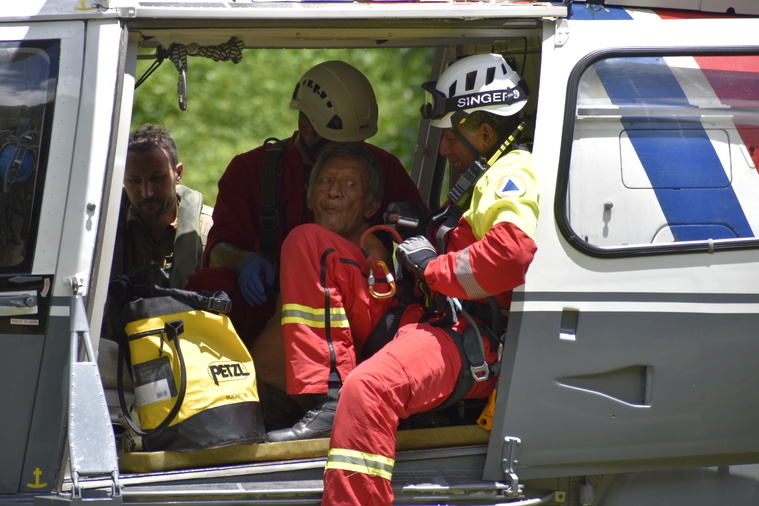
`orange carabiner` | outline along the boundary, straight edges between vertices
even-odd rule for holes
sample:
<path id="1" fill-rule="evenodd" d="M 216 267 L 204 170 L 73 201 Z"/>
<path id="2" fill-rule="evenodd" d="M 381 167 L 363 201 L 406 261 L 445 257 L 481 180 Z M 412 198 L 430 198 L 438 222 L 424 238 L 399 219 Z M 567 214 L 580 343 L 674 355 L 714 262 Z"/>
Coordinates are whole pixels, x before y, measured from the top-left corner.
<path id="1" fill-rule="evenodd" d="M 396 285 L 393 274 L 389 270 L 387 266 L 383 261 L 377 260 L 375 264 L 370 268 L 368 279 L 369 289 L 370 294 L 375 298 L 380 299 L 385 299 L 393 297 L 396 292 Z M 375 283 L 374 268 L 377 264 L 381 267 L 384 273 L 386 281 L 390 288 L 389 292 L 382 293 L 375 291 L 374 286 Z"/>
<path id="2" fill-rule="evenodd" d="M 364 243 L 369 234 L 379 230 L 384 230 L 390 232 L 399 244 L 403 240 L 399 233 L 393 228 L 387 225 L 376 225 L 367 229 L 362 235 L 360 239 L 359 245 L 362 250 L 366 254 L 367 258 L 366 262 L 369 268 L 368 282 L 370 294 L 375 298 L 380 299 L 385 299 L 393 297 L 396 293 L 397 289 L 394 277 L 384 262 L 376 258 L 365 248 Z M 375 281 L 374 268 L 378 265 L 381 267 L 385 276 L 386 281 L 390 288 L 388 292 L 381 293 L 374 290 Z"/>

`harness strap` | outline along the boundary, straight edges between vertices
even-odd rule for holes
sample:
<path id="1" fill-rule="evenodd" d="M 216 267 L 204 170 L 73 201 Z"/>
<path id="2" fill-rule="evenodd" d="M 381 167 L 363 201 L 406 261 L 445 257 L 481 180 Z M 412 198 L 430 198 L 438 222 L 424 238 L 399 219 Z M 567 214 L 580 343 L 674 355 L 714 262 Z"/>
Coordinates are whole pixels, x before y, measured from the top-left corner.
<path id="1" fill-rule="evenodd" d="M 506 330 L 507 321 L 507 317 L 502 313 L 502 309 L 495 297 L 491 296 L 487 298 L 489 304 L 485 304 L 471 300 L 462 301 L 463 309 L 475 318 L 483 322 L 481 328 L 487 335 L 490 338 L 491 346 L 495 347 L 501 343 L 502 337 Z"/>
<path id="2" fill-rule="evenodd" d="M 285 142 L 272 137 L 267 139 L 264 143 L 265 152 L 263 161 L 262 172 L 260 222 L 262 232 L 259 248 L 261 252 L 272 253 L 276 252 L 275 233 L 280 223 L 277 202 L 279 195 L 277 184 L 277 170 L 281 163 L 285 149 Z"/>
<path id="3" fill-rule="evenodd" d="M 462 367 L 455 387 L 449 398 L 434 410 L 443 409 L 453 405 L 465 397 L 467 393 L 471 390 L 475 382 L 475 378 L 472 373 L 472 360 L 476 363 L 485 363 L 484 351 L 482 347 L 482 342 L 479 333 L 475 327 L 470 326 L 465 330 L 463 335 L 449 327 L 443 327 L 456 345 L 459 350 L 462 361 Z M 498 368 L 489 365 L 489 376 L 497 376 L 499 372 Z M 476 339 L 480 342 L 479 347 L 474 342 Z M 480 356 L 479 350 L 483 350 Z"/>
<path id="4" fill-rule="evenodd" d="M 447 249 L 445 243 L 445 237 L 450 231 L 458 226 L 461 217 L 463 213 L 461 209 L 457 206 L 450 203 L 444 214 L 445 218 L 442 224 L 438 228 L 436 235 L 436 240 L 438 251 L 445 252 Z"/>
<path id="5" fill-rule="evenodd" d="M 386 310 L 373 329 L 367 339 L 362 349 L 361 361 L 366 360 L 394 338 L 399 328 L 401 319 L 409 305 L 417 301 L 413 291 L 413 279 L 401 277 L 399 277 L 397 281 L 400 286 L 398 291 L 399 295 L 399 304 Z"/>
<path id="6" fill-rule="evenodd" d="M 474 380 L 478 382 L 487 380 L 491 372 L 485 358 L 485 352 L 479 325 L 474 320 L 469 313 L 461 309 L 461 314 L 470 322 L 470 326 L 464 331 L 464 338 L 463 343 L 465 352 L 470 364 L 469 368 Z"/>
<path id="7" fill-rule="evenodd" d="M 456 385 L 452 393 L 436 410 L 443 409 L 455 404 L 465 396 L 471 389 L 474 384 L 474 379 L 469 372 L 469 362 L 463 344 L 463 336 L 451 328 L 446 327 L 442 328 L 447 332 L 454 342 L 459 350 L 462 361 L 462 365 Z"/>

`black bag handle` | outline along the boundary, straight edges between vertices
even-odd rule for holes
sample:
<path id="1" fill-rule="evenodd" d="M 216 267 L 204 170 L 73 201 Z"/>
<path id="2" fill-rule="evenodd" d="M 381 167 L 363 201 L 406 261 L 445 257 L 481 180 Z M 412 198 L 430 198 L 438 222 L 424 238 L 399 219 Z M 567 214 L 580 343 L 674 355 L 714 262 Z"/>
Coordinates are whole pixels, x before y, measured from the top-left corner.
<path id="1" fill-rule="evenodd" d="M 179 335 L 184 332 L 184 320 L 176 320 L 166 323 L 163 329 L 152 330 L 129 336 L 128 340 L 156 334 L 166 335 L 168 341 L 174 341 L 180 366 L 180 387 L 176 402 L 164 420 L 156 427 L 146 431 L 141 429 L 131 417 L 126 406 L 123 381 L 123 366 L 126 359 L 125 349 L 126 343 L 119 347 L 117 375 L 118 379 L 118 394 L 124 420 L 132 431 L 142 437 L 155 437 L 164 431 L 173 421 L 181 409 L 185 397 L 187 384 L 186 367 L 180 344 Z"/>
<path id="2" fill-rule="evenodd" d="M 157 296 L 169 296 L 180 302 L 184 303 L 194 308 L 224 314 L 229 313 L 232 303 L 230 298 L 224 291 L 218 291 L 213 293 L 207 292 L 200 292 L 175 288 L 166 288 L 156 285 L 152 287 L 153 294 Z"/>

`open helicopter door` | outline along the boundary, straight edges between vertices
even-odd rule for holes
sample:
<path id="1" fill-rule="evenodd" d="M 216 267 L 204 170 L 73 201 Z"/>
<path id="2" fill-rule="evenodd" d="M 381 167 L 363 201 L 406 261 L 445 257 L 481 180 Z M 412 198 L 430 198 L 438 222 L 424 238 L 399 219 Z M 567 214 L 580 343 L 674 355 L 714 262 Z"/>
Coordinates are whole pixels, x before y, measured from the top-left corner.
<path id="1" fill-rule="evenodd" d="M 41 21 L 25 16 L 21 5 L 18 22 L 0 24 L 0 240 L 0 382 L 4 387 L 0 392 L 0 494 L 36 495 L 59 489 L 66 471 L 67 438 L 112 432 L 106 412 L 103 427 L 75 427 L 66 421 L 69 412 L 94 411 L 76 400 L 70 392 L 103 394 L 95 363 L 88 365 L 89 378 L 75 377 L 80 358 L 72 343 L 81 338 L 92 352 L 85 304 L 95 299 L 96 260 L 102 243 L 109 243 L 98 220 L 109 199 L 102 197 L 112 178 L 121 182 L 121 173 L 114 176 L 108 168 L 114 166 L 114 132 L 120 95 L 116 93 L 121 76 L 126 33 L 117 20 L 86 21 Z M 87 456 L 72 455 L 71 468 L 92 469 Z M 96 456 L 108 451 L 103 449 L 90 454 Z M 115 446 L 110 449 L 115 464 Z"/>
<path id="2" fill-rule="evenodd" d="M 53 322 L 66 320 L 54 298 L 55 266 L 60 245 L 68 179 L 74 141 L 74 126 L 79 99 L 69 90 L 79 88 L 84 47 L 84 27 L 82 23 L 49 23 L 42 26 L 3 26 L 0 30 L 0 93 L 3 97 L 0 109 L 0 269 L 0 383 L 7 386 L 0 391 L 0 403 L 3 415 L 0 419 L 0 453 L 3 457 L 0 467 L 0 493 L 37 492 L 52 489 L 57 473 L 57 450 L 61 445 L 60 420 L 65 410 L 65 395 L 61 387 L 66 361 L 58 359 L 68 355 L 67 323 L 57 327 Z M 38 389 L 43 383 L 57 388 Z"/>

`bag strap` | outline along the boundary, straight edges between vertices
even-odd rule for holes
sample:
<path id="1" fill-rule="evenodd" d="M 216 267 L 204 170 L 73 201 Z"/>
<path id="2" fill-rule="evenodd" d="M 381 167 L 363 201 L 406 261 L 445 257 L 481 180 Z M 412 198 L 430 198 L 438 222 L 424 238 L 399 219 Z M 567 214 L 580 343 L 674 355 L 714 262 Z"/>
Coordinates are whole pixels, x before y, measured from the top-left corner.
<path id="1" fill-rule="evenodd" d="M 224 291 L 210 292 L 199 292 L 175 288 L 167 288 L 155 285 L 152 290 L 154 295 L 171 297 L 178 301 L 188 305 L 196 309 L 212 311 L 213 312 L 227 314 L 231 309 L 232 302 L 230 298 Z"/>
<path id="2" fill-rule="evenodd" d="M 126 404 L 122 374 L 124 361 L 126 357 L 124 348 L 129 345 L 125 343 L 119 347 L 118 368 L 118 395 L 123 417 L 129 428 L 139 436 L 148 438 L 157 436 L 169 427 L 181 409 L 185 397 L 187 385 L 186 367 L 180 344 L 179 336 L 184 332 L 184 320 L 176 320 L 166 323 L 163 329 L 149 331 L 129 336 L 129 340 L 159 333 L 166 336 L 168 341 L 174 341 L 178 359 L 180 364 L 180 387 L 176 402 L 164 420 L 154 428 L 146 431 L 141 429 L 131 417 Z"/>

